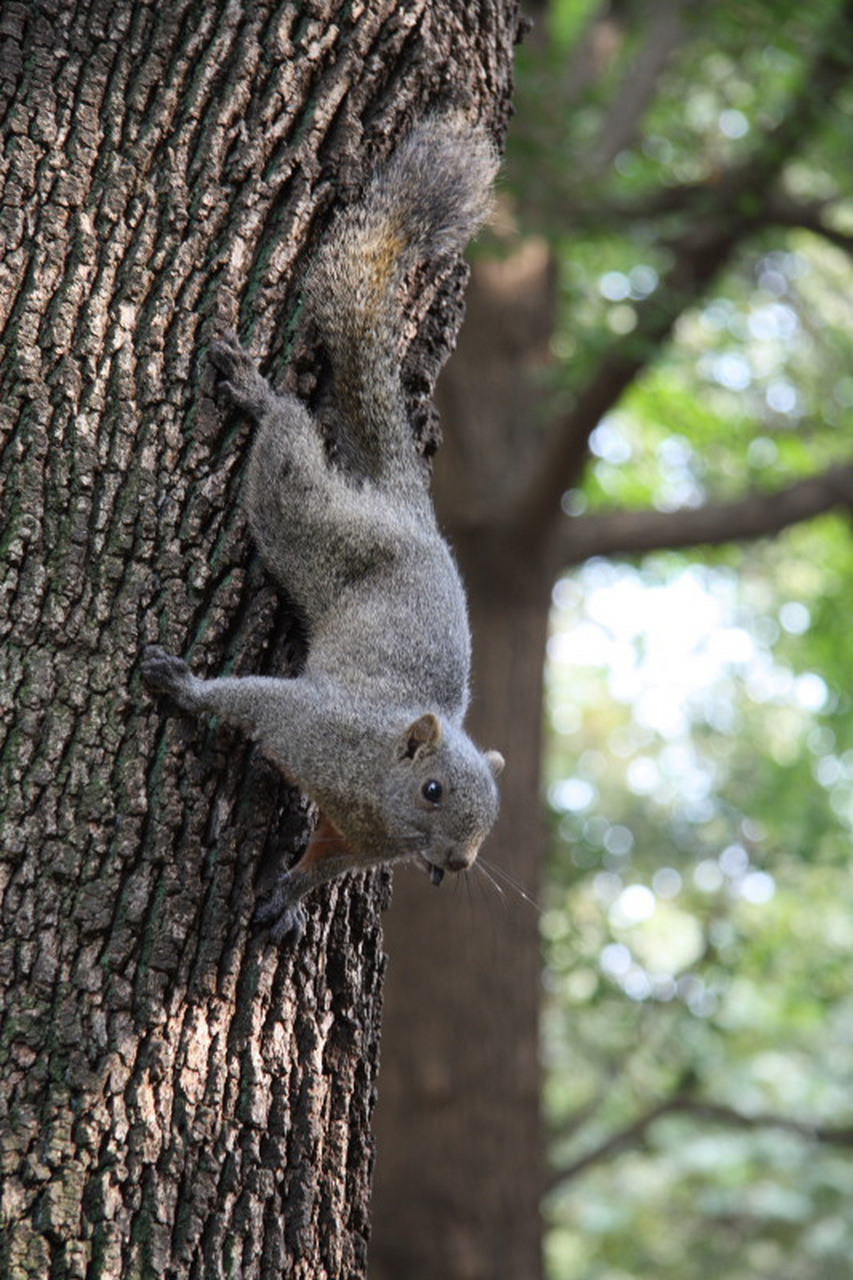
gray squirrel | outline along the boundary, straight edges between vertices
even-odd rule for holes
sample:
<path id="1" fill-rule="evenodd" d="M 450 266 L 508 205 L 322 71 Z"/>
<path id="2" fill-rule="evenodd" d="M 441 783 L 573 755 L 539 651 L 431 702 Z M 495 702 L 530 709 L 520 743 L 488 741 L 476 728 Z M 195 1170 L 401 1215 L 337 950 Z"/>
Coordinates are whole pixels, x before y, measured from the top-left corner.
<path id="1" fill-rule="evenodd" d="M 306 625 L 308 650 L 304 668 L 295 679 L 255 676 L 200 679 L 180 659 L 153 645 L 143 652 L 142 678 L 187 711 L 213 713 L 247 731 L 271 760 L 315 802 L 321 816 L 304 855 L 281 878 L 257 914 L 276 940 L 301 933 L 305 922 L 300 900 L 311 889 L 343 873 L 414 859 L 438 885 L 446 872 L 470 868 L 497 815 L 501 754 L 477 749 L 462 727 L 469 699 L 470 637 L 464 592 L 453 556 L 437 529 L 429 488 L 429 469 L 415 447 L 399 375 L 404 283 L 420 262 L 460 252 L 486 215 L 498 158 L 484 131 L 456 111 L 425 117 L 370 180 L 362 201 L 340 213 L 306 274 L 305 305 L 331 357 L 335 406 L 346 445 L 346 466 L 330 462 L 318 424 L 300 399 L 273 391 L 233 334 L 214 342 L 209 352 L 229 399 L 258 423 L 248 468 L 246 504 L 254 537 L 271 574 L 284 586 Z"/>

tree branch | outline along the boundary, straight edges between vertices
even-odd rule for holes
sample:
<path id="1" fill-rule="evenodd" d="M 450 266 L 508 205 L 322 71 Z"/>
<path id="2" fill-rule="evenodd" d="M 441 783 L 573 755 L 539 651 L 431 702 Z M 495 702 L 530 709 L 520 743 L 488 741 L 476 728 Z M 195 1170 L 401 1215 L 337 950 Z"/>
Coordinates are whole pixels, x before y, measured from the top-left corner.
<path id="1" fill-rule="evenodd" d="M 825 211 L 832 206 L 833 201 L 800 202 L 778 192 L 771 199 L 768 209 L 768 216 L 775 225 L 806 230 L 825 239 L 853 257 L 853 234 L 843 232 L 829 225 L 824 218 Z"/>
<path id="2" fill-rule="evenodd" d="M 782 489 L 770 492 L 755 491 L 739 499 L 669 512 L 643 510 L 583 515 L 567 518 L 561 532 L 561 562 L 564 567 L 579 564 L 597 555 L 638 555 L 660 550 L 673 550 L 699 546 L 716 546 L 771 536 L 790 526 L 842 506 L 853 507 L 853 463 L 830 467 L 821 474 L 797 481 Z"/>
<path id="3" fill-rule="evenodd" d="M 672 265 L 654 294 L 636 307 L 638 322 L 633 332 L 612 342 L 577 397 L 572 410 L 551 425 L 532 478 L 511 515 L 518 534 L 542 538 L 558 523 L 562 494 L 578 480 L 588 457 L 588 438 L 604 414 L 614 406 L 638 375 L 643 372 L 683 311 L 696 302 L 742 242 L 770 219 L 769 205 L 781 171 L 791 154 L 801 150 L 803 141 L 818 124 L 827 102 L 850 78 L 849 38 L 853 27 L 853 0 L 846 0 L 827 27 L 822 44 L 805 74 L 785 116 L 746 160 L 731 168 L 709 191 L 708 203 L 686 230 L 668 242 Z"/>
<path id="4" fill-rule="evenodd" d="M 625 232 L 630 228 L 645 223 L 655 224 L 667 219 L 679 218 L 681 223 L 720 216 L 724 211 L 717 184 L 705 181 L 664 188 L 633 199 L 625 200 L 603 194 L 597 199 L 584 198 L 580 191 L 571 204 L 571 225 L 587 233 L 614 230 Z M 826 221 L 826 216 L 841 199 L 836 197 L 812 201 L 801 201 L 778 189 L 768 195 L 761 218 L 761 226 L 805 229 L 826 238 L 849 253 L 853 253 L 853 235 L 836 229 Z"/>
<path id="5" fill-rule="evenodd" d="M 771 1112 L 745 1113 L 731 1106 L 686 1097 L 674 1099 L 669 1109 L 670 1114 L 686 1114 L 698 1120 L 744 1130 L 775 1128 L 792 1134 L 805 1140 L 842 1148 L 853 1147 L 853 1126 L 833 1126 L 805 1121 Z"/>
<path id="6" fill-rule="evenodd" d="M 637 1149 L 646 1139 L 649 1131 L 661 1118 L 674 1115 L 687 1115 L 699 1121 L 742 1130 L 752 1130 L 774 1128 L 790 1133 L 806 1141 L 844 1148 L 853 1147 L 853 1126 L 835 1127 L 807 1122 L 774 1113 L 746 1113 L 728 1105 L 704 1101 L 690 1095 L 676 1094 L 658 1104 L 561 1169 L 554 1172 L 550 1180 L 551 1187 L 560 1186 L 575 1179 L 594 1166 L 615 1158 L 627 1150 Z"/>
<path id="7" fill-rule="evenodd" d="M 612 1134 L 608 1138 L 552 1174 L 548 1180 L 550 1189 L 574 1180 L 594 1166 L 615 1158 L 625 1151 L 638 1148 L 644 1141 L 648 1131 L 655 1122 L 675 1109 L 675 1099 L 667 1099 Z"/>
<path id="8" fill-rule="evenodd" d="M 685 9 L 684 0 L 660 0 L 650 8 L 647 4 L 642 10 L 647 23 L 643 45 L 635 55 L 603 120 L 594 157 L 594 165 L 599 171 L 609 167 L 618 154 L 634 143 L 642 118 L 651 102 L 660 78 L 674 53 L 683 42 L 688 30 L 684 17 Z"/>

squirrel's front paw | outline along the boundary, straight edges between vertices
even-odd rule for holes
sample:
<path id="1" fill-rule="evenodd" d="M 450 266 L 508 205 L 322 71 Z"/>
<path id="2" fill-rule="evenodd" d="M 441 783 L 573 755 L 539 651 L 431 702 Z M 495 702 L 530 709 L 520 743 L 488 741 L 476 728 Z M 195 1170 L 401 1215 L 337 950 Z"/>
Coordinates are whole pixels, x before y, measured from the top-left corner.
<path id="1" fill-rule="evenodd" d="M 307 919 L 304 909 L 298 902 L 293 902 L 288 891 L 287 876 L 272 891 L 266 900 L 257 907 L 255 913 L 255 924 L 267 929 L 271 939 L 276 945 L 286 942 L 294 945 L 300 941 L 306 929 Z"/>
<path id="2" fill-rule="evenodd" d="M 268 384 L 258 369 L 253 357 L 242 347 L 236 335 L 229 331 L 210 345 L 209 354 L 211 361 L 224 380 L 218 384 L 234 404 L 256 418 L 260 417 L 274 398 Z"/>
<path id="3" fill-rule="evenodd" d="M 158 645 L 147 645 L 143 651 L 140 669 L 143 681 L 153 689 L 169 695 L 182 707 L 189 710 L 194 709 L 196 700 L 194 690 L 195 679 L 184 660 L 168 653 Z"/>

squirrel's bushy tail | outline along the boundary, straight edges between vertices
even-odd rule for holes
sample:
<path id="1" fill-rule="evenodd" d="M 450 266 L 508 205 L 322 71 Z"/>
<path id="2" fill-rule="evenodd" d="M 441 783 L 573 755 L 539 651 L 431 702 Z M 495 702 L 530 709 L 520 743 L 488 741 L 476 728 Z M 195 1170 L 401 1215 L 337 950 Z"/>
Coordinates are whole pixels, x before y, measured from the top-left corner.
<path id="1" fill-rule="evenodd" d="M 399 345 L 402 316 L 401 286 L 408 273 L 421 262 L 462 250 L 489 212 L 491 186 L 498 167 L 498 157 L 485 131 L 456 111 L 423 118 L 371 179 L 361 201 L 338 216 L 306 279 L 306 304 L 331 352 L 338 407 L 371 471 L 389 463 L 398 446 L 411 452 L 411 441 L 388 439 L 388 433 L 406 427 L 399 376 Z"/>

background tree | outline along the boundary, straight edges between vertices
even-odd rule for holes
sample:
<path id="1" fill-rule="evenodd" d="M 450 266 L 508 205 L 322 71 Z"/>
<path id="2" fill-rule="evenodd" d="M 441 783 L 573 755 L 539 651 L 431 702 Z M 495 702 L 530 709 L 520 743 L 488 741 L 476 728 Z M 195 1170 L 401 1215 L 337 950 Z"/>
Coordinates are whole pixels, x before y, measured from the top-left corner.
<path id="1" fill-rule="evenodd" d="M 308 394 L 326 383 L 304 335 L 293 338 L 298 276 L 337 199 L 354 199 L 365 176 L 420 110 L 454 95 L 475 104 L 498 136 L 506 119 L 515 4 L 371 3 L 57 3 L 5 4 L 0 22 L 3 491 L 2 743 L 0 1123 L 3 1129 L 0 1270 L 6 1276 L 358 1276 L 364 1273 L 383 958 L 377 912 L 387 890 L 382 877 L 336 886 L 317 903 L 301 947 L 278 952 L 251 928 L 258 884 L 304 840 L 308 816 L 297 796 L 236 736 L 220 727 L 161 717 L 133 675 L 141 645 L 157 639 L 204 670 L 284 670 L 299 660 L 301 637 L 251 549 L 237 495 L 250 426 L 217 407 L 203 347 L 218 326 L 231 325 L 257 350 L 275 381 L 299 375 Z M 425 445 L 433 428 L 422 404 L 459 318 L 462 269 L 421 280 L 417 314 L 429 320 L 406 365 Z"/>
<path id="2" fill-rule="evenodd" d="M 508 170 L 512 218 L 541 238 L 505 231 L 499 259 L 477 258 L 460 348 L 443 377 L 443 409 L 453 425 L 436 469 L 443 518 L 462 561 L 477 624 L 475 728 L 506 754 L 504 826 L 485 853 L 534 895 L 540 878 L 540 694 L 552 590 L 561 572 L 592 560 L 769 537 L 828 510 L 847 510 L 851 496 L 850 423 L 849 186 L 853 8 L 833 0 L 803 9 L 786 3 L 602 5 L 554 2 L 522 52 L 519 103 Z M 576 784 L 558 815 L 564 837 L 546 917 L 548 1114 L 559 1136 L 548 1214 L 560 1227 L 550 1250 L 557 1276 L 571 1271 L 685 1274 L 685 1249 L 663 1261 L 660 1241 L 679 1237 L 663 1210 L 646 1214 L 629 1181 L 609 1172 L 604 1156 L 660 1134 L 661 1150 L 692 1149 L 695 1117 L 740 1123 L 731 1093 L 711 1094 L 718 1077 L 697 1079 L 701 1042 L 719 1061 L 726 1019 L 709 1032 L 704 979 L 686 961 L 680 1006 L 693 1018 L 691 1053 L 679 1022 L 639 1046 L 661 1003 L 636 997 L 647 975 L 639 923 L 610 910 L 634 881 L 660 903 L 650 884 L 655 867 L 713 858 L 726 892 L 757 874 L 747 893 L 765 893 L 770 844 L 754 850 L 736 821 L 685 839 L 678 804 L 664 823 L 647 793 L 618 792 L 618 784 L 641 747 L 627 733 L 622 703 L 608 711 L 605 676 L 595 663 L 575 693 L 589 710 L 586 732 L 565 713 L 551 780 Z M 439 927 L 426 902 L 415 917 L 402 875 L 386 931 L 391 959 L 386 1000 L 386 1073 L 379 1113 L 377 1276 L 399 1275 L 408 1239 L 436 1243 L 410 1273 L 417 1276 L 532 1275 L 540 1167 L 531 1137 L 536 1121 L 539 943 L 536 913 L 510 895 L 506 912 L 461 898 Z M 781 849 L 798 848 L 839 816 L 834 810 L 810 826 L 813 760 L 796 755 L 801 787 L 756 766 L 772 742 L 780 754 L 778 726 L 736 716 L 721 803 L 756 825 L 768 808 Z M 716 934 L 719 899 L 696 890 L 704 910 L 695 919 L 715 974 L 724 926 L 756 925 L 753 982 L 766 991 L 786 917 L 776 897 L 777 929 L 739 889 Z M 710 1222 L 694 1216 L 695 1275 L 734 1264 L 755 1215 L 746 1214 L 718 1252 L 704 1247 Z M 614 1211 L 611 1226 L 592 1234 L 579 1174 L 595 1167 Z M 846 529 L 836 523 L 829 576 L 844 599 Z M 594 878 L 620 856 L 622 881 L 611 902 L 596 899 Z M 796 545 L 790 541 L 750 562 L 749 589 Z M 671 752 L 669 784 L 675 795 L 696 776 Z M 418 1175 L 417 1195 L 394 1196 L 404 1162 Z M 611 732 L 622 727 L 625 764 L 607 755 Z M 584 594 L 561 587 L 565 607 L 577 618 Z M 583 1026 L 575 1019 L 584 986 L 594 981 Z M 837 779 L 845 786 L 843 736 L 838 734 Z M 641 1250 L 629 1251 L 632 1230 L 642 1218 Z M 586 808 L 565 805 L 571 794 L 593 796 Z M 754 1092 L 755 1115 L 775 1109 Z M 602 569 L 580 584 L 608 584 Z M 563 676 L 560 706 L 572 704 Z M 529 1244 L 523 1261 L 511 1242 Z"/>

